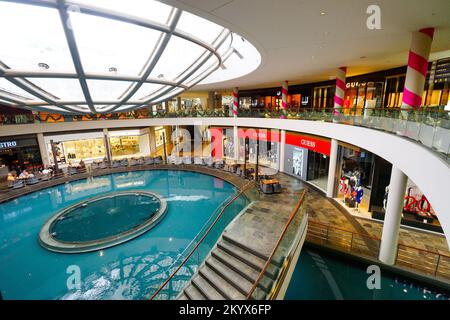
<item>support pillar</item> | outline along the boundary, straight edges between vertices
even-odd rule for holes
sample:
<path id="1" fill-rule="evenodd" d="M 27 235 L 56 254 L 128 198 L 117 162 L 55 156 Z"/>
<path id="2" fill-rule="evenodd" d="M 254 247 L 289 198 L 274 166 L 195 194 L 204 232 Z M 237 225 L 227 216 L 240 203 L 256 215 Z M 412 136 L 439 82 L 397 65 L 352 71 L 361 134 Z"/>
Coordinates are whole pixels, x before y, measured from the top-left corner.
<path id="1" fill-rule="evenodd" d="M 425 28 L 413 33 L 408 60 L 408 64 L 403 93 L 402 103 L 402 107 L 408 109 L 419 109 L 422 103 L 422 96 L 428 69 L 428 63 L 434 32 L 434 28 Z"/>
<path id="2" fill-rule="evenodd" d="M 279 169 L 280 172 L 284 172 L 284 162 L 285 154 L 286 136 L 286 132 L 285 130 L 281 130 L 280 140 L 279 149 L 278 165 Z"/>
<path id="3" fill-rule="evenodd" d="M 336 139 L 332 139 L 331 142 L 330 158 L 329 165 L 328 177 L 327 186 L 327 194 L 326 194 L 328 198 L 333 198 L 334 196 L 335 187 L 336 179 L 336 171 L 338 152 L 338 142 Z"/>
<path id="4" fill-rule="evenodd" d="M 149 127 L 149 136 L 150 152 L 150 156 L 156 156 L 157 149 L 156 145 L 156 141 L 155 128 L 153 127 Z"/>
<path id="5" fill-rule="evenodd" d="M 280 118 L 282 119 L 286 119 L 287 115 L 287 105 L 288 87 L 288 82 L 286 81 L 285 80 L 282 84 L 281 92 L 282 96 L 281 110 L 281 114 Z"/>
<path id="6" fill-rule="evenodd" d="M 333 116 L 339 116 L 344 105 L 345 91 L 345 87 L 346 75 L 347 67 L 340 67 L 338 70 L 336 80 L 336 84 L 334 102 Z"/>
<path id="7" fill-rule="evenodd" d="M 38 133 L 37 136 L 37 140 L 40 152 L 42 164 L 45 166 L 46 166 L 50 165 L 47 148 L 45 142 L 44 136 L 43 133 Z"/>
<path id="8" fill-rule="evenodd" d="M 233 89 L 233 94 L 232 92 L 233 99 L 232 116 L 234 117 L 238 117 L 239 101 L 239 91 L 237 87 L 236 87 L 234 88 Z"/>
<path id="9" fill-rule="evenodd" d="M 106 157 L 108 162 L 111 163 L 112 159 L 112 153 L 110 143 L 110 137 L 109 132 L 107 128 L 105 128 L 104 130 L 103 128 L 104 141 Z"/>
<path id="10" fill-rule="evenodd" d="M 234 160 L 237 161 L 239 160 L 239 137 L 238 132 L 239 128 L 236 126 L 234 126 L 233 130 L 234 154 Z"/>
<path id="11" fill-rule="evenodd" d="M 389 191 L 385 215 L 382 233 L 379 256 L 379 260 L 384 263 L 390 265 L 394 265 L 396 259 L 398 242 L 404 199 L 408 177 L 400 170 L 393 165 L 391 173 L 391 178 L 389 186 Z"/>

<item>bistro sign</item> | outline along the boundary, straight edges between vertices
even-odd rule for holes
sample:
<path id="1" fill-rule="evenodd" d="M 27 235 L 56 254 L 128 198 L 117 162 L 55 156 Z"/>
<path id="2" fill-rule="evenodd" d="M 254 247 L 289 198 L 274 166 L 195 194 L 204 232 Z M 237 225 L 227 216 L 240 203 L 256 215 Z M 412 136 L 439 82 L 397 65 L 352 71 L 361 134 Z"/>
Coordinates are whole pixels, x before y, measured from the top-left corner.
<path id="1" fill-rule="evenodd" d="M 0 149 L 14 148 L 17 147 L 17 141 L 8 141 L 4 142 L 0 142 Z"/>

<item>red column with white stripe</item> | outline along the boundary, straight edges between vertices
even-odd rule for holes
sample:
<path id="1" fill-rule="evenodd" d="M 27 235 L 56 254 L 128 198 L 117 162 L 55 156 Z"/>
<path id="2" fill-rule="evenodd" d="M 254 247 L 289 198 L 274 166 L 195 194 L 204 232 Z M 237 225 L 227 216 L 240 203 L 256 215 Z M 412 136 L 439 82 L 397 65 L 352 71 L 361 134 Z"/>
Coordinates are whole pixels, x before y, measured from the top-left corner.
<path id="1" fill-rule="evenodd" d="M 232 95 L 233 97 L 233 107 L 232 114 L 233 112 L 233 117 L 237 117 L 238 116 L 239 100 L 239 92 L 237 87 L 236 87 L 234 88 L 233 89 Z"/>
<path id="2" fill-rule="evenodd" d="M 287 111 L 287 105 L 288 87 L 288 83 L 289 82 L 286 81 L 282 82 L 281 95 L 282 93 L 281 110 L 281 119 L 286 119 Z"/>
<path id="3" fill-rule="evenodd" d="M 342 113 L 341 112 L 342 107 L 343 109 L 344 104 L 345 90 L 345 86 L 347 67 L 340 67 L 338 70 L 336 80 L 336 85 L 334 101 L 334 105 L 333 116 L 337 116 Z"/>
<path id="4" fill-rule="evenodd" d="M 403 92 L 402 107 L 406 109 L 419 109 L 422 103 L 422 96 L 428 70 L 428 60 L 434 33 L 434 28 L 425 28 L 413 33 L 408 59 L 408 64 L 404 88 Z"/>

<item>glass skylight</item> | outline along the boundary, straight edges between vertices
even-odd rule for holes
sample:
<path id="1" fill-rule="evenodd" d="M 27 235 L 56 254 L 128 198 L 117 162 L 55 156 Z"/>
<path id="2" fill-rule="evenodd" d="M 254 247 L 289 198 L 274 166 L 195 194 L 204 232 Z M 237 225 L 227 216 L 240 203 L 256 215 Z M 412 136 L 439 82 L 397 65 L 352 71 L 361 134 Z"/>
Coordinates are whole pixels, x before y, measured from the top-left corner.
<path id="1" fill-rule="evenodd" d="M 248 74 L 259 66 L 261 58 L 256 48 L 240 36 L 210 21 L 154 0 L 82 0 L 66 2 L 57 0 L 11 1 L 0 0 L 0 36 L 3 42 L 0 48 L 0 100 L 16 106 L 41 111 L 82 113 L 106 113 L 131 110 L 163 102 L 196 85 L 228 80 Z"/>

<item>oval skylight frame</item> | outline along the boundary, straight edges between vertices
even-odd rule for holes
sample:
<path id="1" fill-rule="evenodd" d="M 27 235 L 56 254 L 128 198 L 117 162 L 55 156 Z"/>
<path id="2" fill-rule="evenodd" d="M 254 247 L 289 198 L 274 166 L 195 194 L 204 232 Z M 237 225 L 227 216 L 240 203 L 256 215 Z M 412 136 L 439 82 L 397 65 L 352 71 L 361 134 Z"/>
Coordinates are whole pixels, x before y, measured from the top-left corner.
<path id="1" fill-rule="evenodd" d="M 0 33 L 17 31 L 18 35 L 33 27 L 19 17 L 30 16 L 30 12 L 38 5 L 39 9 L 32 12 L 47 12 L 49 16 L 59 15 L 59 25 L 47 26 L 49 32 L 42 35 L 42 39 L 33 39 L 32 43 L 18 43 L 19 39 L 7 43 L 9 52 L 3 56 L 4 50 L 0 49 L 0 80 L 7 80 L 9 85 L 4 87 L 0 86 L 0 100 L 8 105 L 29 110 L 75 114 L 124 112 L 154 105 L 171 98 L 199 84 L 216 83 L 240 77 L 255 70 L 261 64 L 261 56 L 256 48 L 244 38 L 215 23 L 168 5 L 152 0 L 141 1 L 131 0 L 127 5 L 145 5 L 147 11 L 154 4 L 155 10 L 161 10 L 163 16 L 155 20 L 145 19 L 143 14 L 131 15 L 140 12 L 139 8 L 120 12 L 111 10 L 105 6 L 115 8 L 114 3 L 102 0 L 79 1 L 47 0 L 0 0 Z M 83 64 L 83 59 L 89 59 L 89 47 L 77 45 L 77 37 L 96 37 L 95 24 L 84 28 L 84 34 L 75 31 L 78 21 L 97 21 L 103 25 L 103 33 L 109 22 L 116 26 L 122 24 L 129 29 L 130 25 L 140 30 L 141 37 L 148 30 L 152 32 L 154 42 L 154 34 L 158 34 L 158 41 L 152 45 L 142 66 L 142 54 L 129 54 L 121 52 L 116 55 L 128 60 L 118 61 L 116 66 L 101 60 L 101 68 L 93 68 L 95 62 L 90 61 Z M 45 79 L 50 83 L 58 79 L 68 83 L 76 81 L 83 94 L 83 99 L 73 99 L 73 94 L 51 91 L 52 85 L 45 86 Z M 14 47 L 23 50 L 26 45 L 35 46 L 39 42 L 39 48 L 31 47 L 31 51 L 39 52 L 39 63 L 30 58 L 36 66 L 32 69 L 29 62 L 22 67 L 19 60 L 9 59 L 14 53 Z M 191 63 L 185 59 L 177 59 L 165 69 L 157 63 L 161 57 L 178 57 L 167 53 L 166 48 L 176 49 L 175 42 L 184 44 L 179 50 L 197 52 L 190 55 Z M 96 90 L 91 84 L 105 81 L 110 92 L 121 93 L 110 97 L 106 94 L 91 94 Z M 57 48 L 52 48 L 52 29 L 59 35 L 64 33 L 66 42 L 63 46 L 59 40 Z M 69 63 L 67 57 L 63 57 L 52 66 L 52 61 L 45 61 L 45 57 L 56 57 L 55 52 L 60 53 L 69 52 Z M 133 50 L 149 50 L 149 44 L 138 38 Z M 195 20 L 197 21 L 195 27 L 190 26 L 184 30 L 179 27 Z M 70 19 L 81 15 L 89 15 L 89 19 Z M 39 78 L 39 86 L 32 81 Z M 28 94 L 23 96 L 17 94 L 24 91 Z M 133 65 L 139 59 L 139 68 Z M 157 88 L 147 92 L 144 88 Z M 114 41 L 113 33 L 108 40 Z M 2 24 L 9 25 L 6 30 Z M 91 54 L 99 59 L 100 55 Z M 2 17 L 2 12 L 9 13 Z"/>

